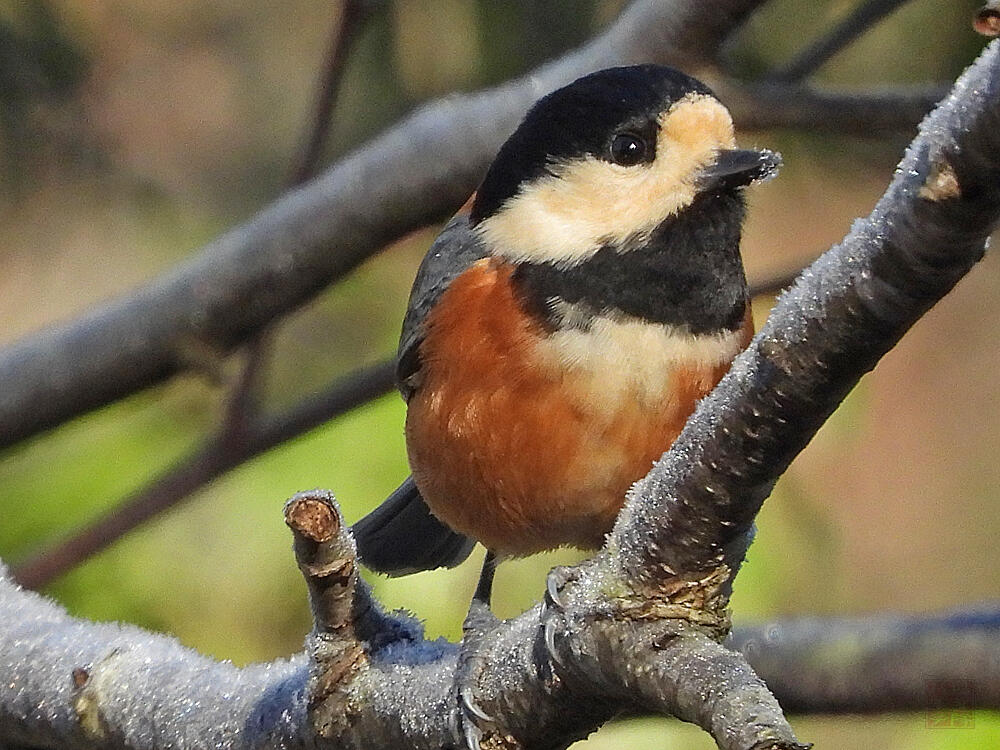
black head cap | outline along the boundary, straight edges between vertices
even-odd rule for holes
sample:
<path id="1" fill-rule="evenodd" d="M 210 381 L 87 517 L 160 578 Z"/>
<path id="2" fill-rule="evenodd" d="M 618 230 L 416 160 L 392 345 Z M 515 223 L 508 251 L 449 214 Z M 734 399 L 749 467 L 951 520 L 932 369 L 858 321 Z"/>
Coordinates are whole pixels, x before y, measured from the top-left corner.
<path id="1" fill-rule="evenodd" d="M 506 200 L 517 194 L 519 187 L 545 173 L 551 164 L 567 159 L 589 155 L 601 159 L 610 159 L 611 142 L 616 134 L 624 130 L 653 135 L 660 114 L 689 93 L 713 94 L 704 84 L 672 68 L 654 65 L 638 65 L 606 69 L 587 75 L 547 95 L 533 105 L 518 128 L 501 148 L 478 190 L 470 218 L 475 223 L 495 213 Z"/>

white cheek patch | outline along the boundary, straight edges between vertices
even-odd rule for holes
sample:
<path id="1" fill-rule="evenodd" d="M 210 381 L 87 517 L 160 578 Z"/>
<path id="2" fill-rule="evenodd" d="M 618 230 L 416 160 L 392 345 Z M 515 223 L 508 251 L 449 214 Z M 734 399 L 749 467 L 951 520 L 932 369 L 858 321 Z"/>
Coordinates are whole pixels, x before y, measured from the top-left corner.
<path id="1" fill-rule="evenodd" d="M 476 229 L 494 252 L 514 262 L 522 261 L 545 262 L 566 266 L 580 263 L 608 243 L 619 243 L 648 232 L 692 203 L 696 194 L 695 179 L 699 171 L 713 161 L 718 150 L 735 146 L 733 125 L 727 110 L 713 97 L 691 93 L 672 105 L 660 118 L 654 162 L 628 167 L 589 157 L 553 165 L 552 173 L 522 186 L 517 195 L 507 201 L 497 213 L 483 220 Z"/>
<path id="2" fill-rule="evenodd" d="M 657 405 L 671 389 L 671 380 L 680 369 L 711 370 L 730 361 L 742 350 L 745 332 L 741 330 L 695 335 L 674 326 L 652 323 L 625 316 L 613 318 L 600 316 L 591 318 L 589 328 L 561 328 L 536 342 L 537 351 L 543 366 L 555 373 L 565 373 L 567 378 L 577 385 L 578 395 L 588 409 L 613 413 L 626 398 L 644 405 Z"/>

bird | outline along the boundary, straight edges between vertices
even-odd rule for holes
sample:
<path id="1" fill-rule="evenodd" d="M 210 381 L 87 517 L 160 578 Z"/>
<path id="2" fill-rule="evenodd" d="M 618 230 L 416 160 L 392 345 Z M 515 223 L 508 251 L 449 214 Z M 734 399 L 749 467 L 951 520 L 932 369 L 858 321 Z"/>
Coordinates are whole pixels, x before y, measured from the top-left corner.
<path id="1" fill-rule="evenodd" d="M 395 377 L 407 407 L 405 434 L 411 476 L 379 506 L 352 527 L 361 562 L 375 571 L 397 576 L 462 563 L 478 541 L 488 550 L 475 598 L 488 606 L 496 561 L 559 547 L 598 549 L 615 522 L 628 490 L 674 442 L 697 403 L 715 386 L 754 334 L 740 244 L 747 185 L 770 178 L 781 164 L 775 151 L 737 148 L 730 112 L 705 84 L 675 69 L 656 64 L 609 68 L 584 76 L 538 100 L 497 154 L 475 193 L 442 230 L 419 267 L 404 317 Z"/>

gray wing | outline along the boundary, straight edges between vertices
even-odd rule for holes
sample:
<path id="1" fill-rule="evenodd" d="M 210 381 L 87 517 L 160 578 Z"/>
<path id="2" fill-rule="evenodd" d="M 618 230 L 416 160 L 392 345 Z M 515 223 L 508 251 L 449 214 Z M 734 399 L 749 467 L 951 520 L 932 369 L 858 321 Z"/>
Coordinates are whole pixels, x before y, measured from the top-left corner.
<path id="1" fill-rule="evenodd" d="M 396 375 L 397 385 L 406 402 L 420 383 L 420 357 L 419 348 L 424 336 L 424 325 L 427 315 L 450 284 L 456 278 L 472 264 L 488 255 L 486 248 L 471 229 L 467 215 L 458 215 L 449 222 L 438 236 L 420 265 L 415 279 L 403 325 L 397 357 Z"/>
<path id="2" fill-rule="evenodd" d="M 461 563 L 471 554 L 475 541 L 449 528 L 433 516 L 420 494 L 412 478 L 408 477 L 403 484 L 374 510 L 353 525 L 352 529 L 361 562 L 371 569 L 392 576 L 399 576 L 440 567 L 453 567 Z"/>
<path id="3" fill-rule="evenodd" d="M 454 567 L 466 559 L 475 545 L 475 541 L 451 529 L 434 517 L 415 484 L 409 476 L 386 500 L 351 527 L 361 561 L 371 569 L 394 576 L 442 567 Z M 428 313 L 453 280 L 472 264 L 488 254 L 470 228 L 467 215 L 458 215 L 446 225 L 426 255 L 417 273 L 404 320 L 396 367 L 397 384 L 405 400 L 409 400 L 420 381 L 420 345 L 424 335 L 424 323 Z"/>

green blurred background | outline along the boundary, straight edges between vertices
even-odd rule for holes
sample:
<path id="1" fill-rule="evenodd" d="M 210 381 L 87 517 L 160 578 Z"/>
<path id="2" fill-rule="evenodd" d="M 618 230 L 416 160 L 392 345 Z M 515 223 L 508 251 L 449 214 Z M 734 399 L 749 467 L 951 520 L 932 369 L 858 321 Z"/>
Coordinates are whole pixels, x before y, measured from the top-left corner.
<path id="1" fill-rule="evenodd" d="M 275 3 L 226 0 L 0 2 L 0 346 L 77 313 L 159 274 L 280 194 L 300 147 L 321 60 L 339 4 L 302 0 Z M 1000 315 L 1000 261 L 992 254 L 866 378 L 788 472 L 759 517 L 760 533 L 737 583 L 733 609 L 738 622 L 806 613 L 922 612 L 1000 598 L 996 573 L 1000 466 L 996 460 L 1000 355 L 993 330 Z M 406 474 L 400 398 L 391 394 L 241 467 L 62 578 L 46 591 L 81 617 L 125 620 L 176 635 L 184 644 L 240 664 L 298 651 L 311 620 L 280 513 L 283 501 L 295 491 L 321 486 L 335 491 L 351 520 L 377 504 Z M 374 14 L 353 49 L 332 126 L 327 162 L 379 132 L 424 99 L 505 80 L 581 42 L 615 17 L 622 3 L 615 0 L 510 1 L 396 0 Z M 11 563 L 92 518 L 189 451 L 220 417 L 221 390 L 191 374 L 92 414 L 0 455 L 0 556 Z M 744 248 L 751 279 L 803 263 L 843 235 L 854 218 L 869 213 L 913 131 L 875 141 L 786 131 L 748 134 L 742 140 L 779 149 L 787 162 L 779 180 L 753 191 Z M 412 274 L 436 229 L 430 228 L 397 243 L 282 325 L 267 376 L 267 406 L 288 405 L 358 364 L 392 353 Z M 977 1 L 914 0 L 824 69 L 818 80 L 830 86 L 872 86 L 952 80 L 984 45 L 968 23 Z M 869 718 L 795 718 L 800 736 L 823 747 L 932 749 L 1000 747 L 1000 717 L 978 710 L 972 728 L 931 728 L 935 714 Z M 781 0 L 769 4 L 739 36 L 730 55 L 748 78 L 780 62 L 853 6 L 843 0 Z M 425 620 L 429 634 L 455 638 L 478 570 L 479 555 L 458 570 L 373 582 L 386 605 L 410 609 Z M 576 747 L 712 748 L 700 730 L 652 718 L 612 724 Z M 568 550 L 501 566 L 495 608 L 510 616 L 536 602 L 548 567 L 577 558 Z M 754 310 L 762 321 L 772 300 L 761 299 Z"/>

